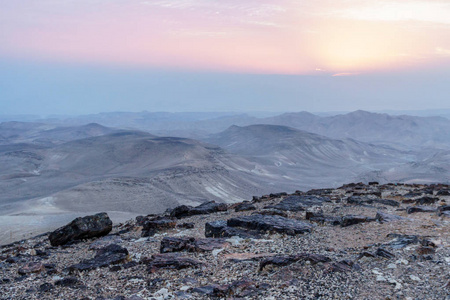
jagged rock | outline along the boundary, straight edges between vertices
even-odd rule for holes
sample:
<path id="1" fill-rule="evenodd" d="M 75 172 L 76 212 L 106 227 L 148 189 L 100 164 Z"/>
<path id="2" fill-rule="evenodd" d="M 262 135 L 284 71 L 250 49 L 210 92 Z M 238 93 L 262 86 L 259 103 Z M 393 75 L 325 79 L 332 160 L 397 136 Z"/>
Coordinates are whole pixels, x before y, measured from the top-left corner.
<path id="1" fill-rule="evenodd" d="M 438 214 L 439 216 L 450 217 L 450 205 L 445 205 L 447 206 L 442 206 L 438 207 Z"/>
<path id="2" fill-rule="evenodd" d="M 378 248 L 376 252 L 376 256 L 378 256 L 383 257 L 388 259 L 395 258 L 395 255 L 392 253 L 383 248 Z"/>
<path id="3" fill-rule="evenodd" d="M 26 275 L 32 273 L 40 273 L 40 272 L 45 270 L 45 266 L 42 263 L 38 262 L 32 262 L 28 263 L 19 269 L 18 272 L 21 275 Z"/>
<path id="4" fill-rule="evenodd" d="M 341 226 L 344 227 L 367 222 L 374 221 L 374 219 L 366 216 L 351 215 L 347 215 L 342 217 Z"/>
<path id="5" fill-rule="evenodd" d="M 311 232 L 312 226 L 311 224 L 304 222 L 279 216 L 252 215 L 250 216 L 243 216 L 230 219 L 227 221 L 227 225 L 231 227 L 240 227 L 252 230 L 255 230 L 263 232 L 271 232 L 271 231 L 293 235 Z"/>
<path id="6" fill-rule="evenodd" d="M 115 244 L 111 244 L 97 251 L 96 255 L 93 259 L 85 260 L 77 264 L 73 265 L 68 269 L 71 271 L 76 271 L 74 270 L 83 271 L 90 270 L 102 267 L 106 267 L 113 264 L 117 264 L 125 262 L 129 254 L 127 249 Z"/>
<path id="7" fill-rule="evenodd" d="M 152 236 L 159 231 L 165 230 L 172 229 L 176 227 L 176 221 L 170 218 L 164 217 L 156 217 L 149 220 L 145 221 L 143 226 L 142 235 L 144 237 Z"/>
<path id="8" fill-rule="evenodd" d="M 70 223 L 56 230 L 49 235 L 49 239 L 52 246 L 57 246 L 66 244 L 72 241 L 96 237 L 100 237 L 108 234 L 112 229 L 112 222 L 106 213 L 99 213 L 99 214 L 83 217 L 77 218 Z"/>
<path id="9" fill-rule="evenodd" d="M 144 262 L 147 264 L 147 271 L 152 273 L 160 269 L 174 269 L 179 270 L 181 269 L 194 267 L 195 268 L 200 267 L 204 264 L 196 259 L 188 258 L 190 257 L 181 256 L 177 253 L 167 253 L 165 254 L 158 254 L 154 255 L 149 259 Z"/>
<path id="10" fill-rule="evenodd" d="M 305 211 L 307 207 L 316 206 L 322 206 L 324 201 L 328 201 L 330 200 L 323 197 L 311 196 L 289 196 L 283 200 L 279 203 L 275 205 L 266 206 L 265 209 L 269 208 L 270 209 L 275 209 L 283 211 Z"/>
<path id="11" fill-rule="evenodd" d="M 438 190 L 436 194 L 438 196 L 450 196 L 450 190 L 444 189 L 442 190 Z"/>
<path id="12" fill-rule="evenodd" d="M 196 207 L 186 206 L 188 205 L 182 205 L 175 208 L 170 212 L 170 216 L 172 217 L 179 218 L 196 215 L 209 214 L 221 211 L 226 211 L 228 208 L 226 204 L 222 203 L 215 203 L 215 201 L 211 201 L 202 204 Z"/>
<path id="13" fill-rule="evenodd" d="M 320 262 L 323 263 L 329 262 L 332 260 L 324 255 L 316 254 L 299 254 L 297 255 L 277 255 L 265 258 L 261 261 L 259 267 L 259 271 L 262 271 L 267 266 L 271 265 L 279 267 L 280 266 L 286 266 L 299 261 L 309 261 L 312 265 Z"/>
<path id="14" fill-rule="evenodd" d="M 187 250 L 188 244 L 191 248 L 196 239 L 192 237 L 164 237 L 160 245 L 160 253 L 177 252 Z"/>
<path id="15" fill-rule="evenodd" d="M 252 210 L 256 210 L 256 206 L 254 206 L 251 202 L 247 201 L 245 201 L 243 202 L 238 204 L 235 208 L 235 212 L 246 211 Z"/>
<path id="16" fill-rule="evenodd" d="M 214 249 L 218 249 L 225 248 L 231 244 L 222 239 L 211 238 L 201 239 L 196 239 L 192 237 L 165 237 L 161 242 L 160 253 L 177 252 L 183 251 L 194 252 L 200 252 L 213 251 Z"/>
<path id="17" fill-rule="evenodd" d="M 436 208 L 428 206 L 411 206 L 413 207 L 408 207 L 406 210 L 408 214 L 423 212 L 436 212 L 437 210 Z"/>
<path id="18" fill-rule="evenodd" d="M 357 196 L 352 196 L 347 199 L 347 204 L 359 205 L 372 204 L 379 204 L 391 206 L 395 207 L 399 207 L 400 203 L 394 200 L 386 199 L 373 199 L 365 197 Z"/>
<path id="19" fill-rule="evenodd" d="M 376 216 L 376 220 L 382 223 L 385 222 L 390 222 L 406 220 L 410 220 L 410 219 L 393 214 L 386 213 L 378 211 Z"/>
<path id="20" fill-rule="evenodd" d="M 437 198 L 425 196 L 415 200 L 415 203 L 420 205 L 429 204 L 433 204 L 440 200 Z"/>
<path id="21" fill-rule="evenodd" d="M 209 222 L 205 224 L 205 236 L 208 237 L 219 238 L 226 237 L 230 237 L 237 236 L 243 238 L 254 238 L 258 239 L 261 236 L 255 231 L 248 231 L 237 228 L 227 226 L 227 221 L 221 220 L 217 221 Z"/>
<path id="22" fill-rule="evenodd" d="M 390 242 L 385 245 L 387 245 L 395 249 L 398 249 L 403 248 L 410 244 L 414 244 L 419 242 L 418 236 L 412 235 L 392 234 L 388 234 L 388 237 L 392 237 L 395 239 Z"/>

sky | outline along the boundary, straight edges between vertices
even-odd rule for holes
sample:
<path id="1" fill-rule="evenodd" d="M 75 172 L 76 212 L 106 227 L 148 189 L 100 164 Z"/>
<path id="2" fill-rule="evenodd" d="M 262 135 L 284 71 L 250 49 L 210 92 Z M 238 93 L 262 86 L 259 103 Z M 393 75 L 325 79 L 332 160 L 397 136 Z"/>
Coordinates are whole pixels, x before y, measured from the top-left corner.
<path id="1" fill-rule="evenodd" d="M 299 0 L 171 0 L 165 1 L 131 0 L 0 0 L 0 114 L 80 114 L 112 111 L 301 111 L 428 109 L 450 108 L 450 0 L 317 0 L 313 1 Z"/>

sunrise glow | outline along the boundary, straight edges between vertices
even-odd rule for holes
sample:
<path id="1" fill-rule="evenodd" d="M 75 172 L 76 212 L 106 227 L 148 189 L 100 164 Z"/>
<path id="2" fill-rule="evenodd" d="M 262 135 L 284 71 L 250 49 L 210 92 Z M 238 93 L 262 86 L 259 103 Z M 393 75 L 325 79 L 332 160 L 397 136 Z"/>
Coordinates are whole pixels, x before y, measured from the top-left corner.
<path id="1" fill-rule="evenodd" d="M 328 70 L 329 74 L 370 72 L 380 70 L 396 70 L 406 68 L 421 68 L 436 64 L 448 63 L 450 59 L 450 4 L 445 1 L 375 1 L 365 0 L 337 1 L 322 0 L 311 2 L 282 0 L 246 1 L 233 0 L 214 2 L 204 0 L 190 1 L 186 0 L 152 1 L 99 0 L 95 1 L 16 0 L 3 2 L 0 14 L 0 59 L 8 59 L 133 66 L 188 70 L 206 70 L 253 73 L 306 74 L 317 73 L 316 69 Z"/>

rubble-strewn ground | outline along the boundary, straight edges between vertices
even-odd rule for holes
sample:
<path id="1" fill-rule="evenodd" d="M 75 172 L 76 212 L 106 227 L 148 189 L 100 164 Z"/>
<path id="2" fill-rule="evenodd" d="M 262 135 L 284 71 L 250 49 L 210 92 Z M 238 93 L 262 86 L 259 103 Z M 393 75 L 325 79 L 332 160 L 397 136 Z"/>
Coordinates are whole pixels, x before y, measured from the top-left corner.
<path id="1" fill-rule="evenodd" d="M 311 191 L 306 194 L 323 197 L 323 204 L 307 206 L 304 211 L 294 208 L 292 201 L 287 205 L 275 206 L 289 195 L 273 195 L 254 198 L 244 209 L 253 204 L 256 209 L 236 212 L 235 205 L 228 205 L 228 210 L 202 215 L 197 215 L 176 219 L 176 224 L 193 223 L 194 229 L 179 228 L 154 230 L 146 237 L 142 237 L 142 228 L 135 220 L 114 226 L 113 231 L 104 237 L 76 242 L 65 246 L 51 247 L 47 234 L 0 248 L 0 299 L 196 299 L 225 298 L 266 299 L 450 299 L 450 221 L 448 185 L 377 185 L 350 184 L 337 189 Z M 219 245 L 205 251 L 197 248 L 173 254 L 164 254 L 158 258 L 163 237 L 192 237 L 197 240 L 205 238 L 205 223 L 256 214 L 258 219 L 259 213 L 281 215 L 313 225 L 311 232 L 297 235 L 279 228 L 265 232 L 259 227 L 254 230 L 239 228 L 256 238 L 225 237 L 217 240 Z M 73 266 L 96 255 L 97 250 L 112 243 L 127 249 L 129 254 L 125 260 L 115 264 L 109 262 L 103 267 L 81 272 Z M 198 265 L 186 265 L 181 269 L 167 269 L 168 265 L 156 265 L 160 257 L 173 258 L 177 267 L 181 257 L 193 258 Z M 413 212 L 410 207 L 423 207 L 432 212 Z M 383 221 L 377 211 L 385 218 L 399 216 L 399 220 Z M 153 217 L 141 218 L 144 223 Z"/>

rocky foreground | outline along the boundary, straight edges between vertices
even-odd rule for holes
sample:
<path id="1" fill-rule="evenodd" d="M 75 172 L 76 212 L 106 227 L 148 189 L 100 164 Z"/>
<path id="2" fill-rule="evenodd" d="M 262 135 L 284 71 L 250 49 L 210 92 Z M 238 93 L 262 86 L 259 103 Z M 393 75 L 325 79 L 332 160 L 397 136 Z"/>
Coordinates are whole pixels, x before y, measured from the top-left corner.
<path id="1" fill-rule="evenodd" d="M 229 205 L 209 202 L 196 207 L 180 206 L 162 215 L 141 216 L 124 224 L 113 225 L 106 213 L 77 219 L 56 231 L 0 248 L 0 299 L 207 299 L 212 298 L 243 299 L 450 299 L 450 187 L 446 185 L 418 185 L 394 184 L 380 185 L 374 182 L 369 184 L 349 184 L 336 189 L 311 190 L 305 193 L 299 191 L 290 195 L 283 193 L 254 197 L 251 201 Z"/>

